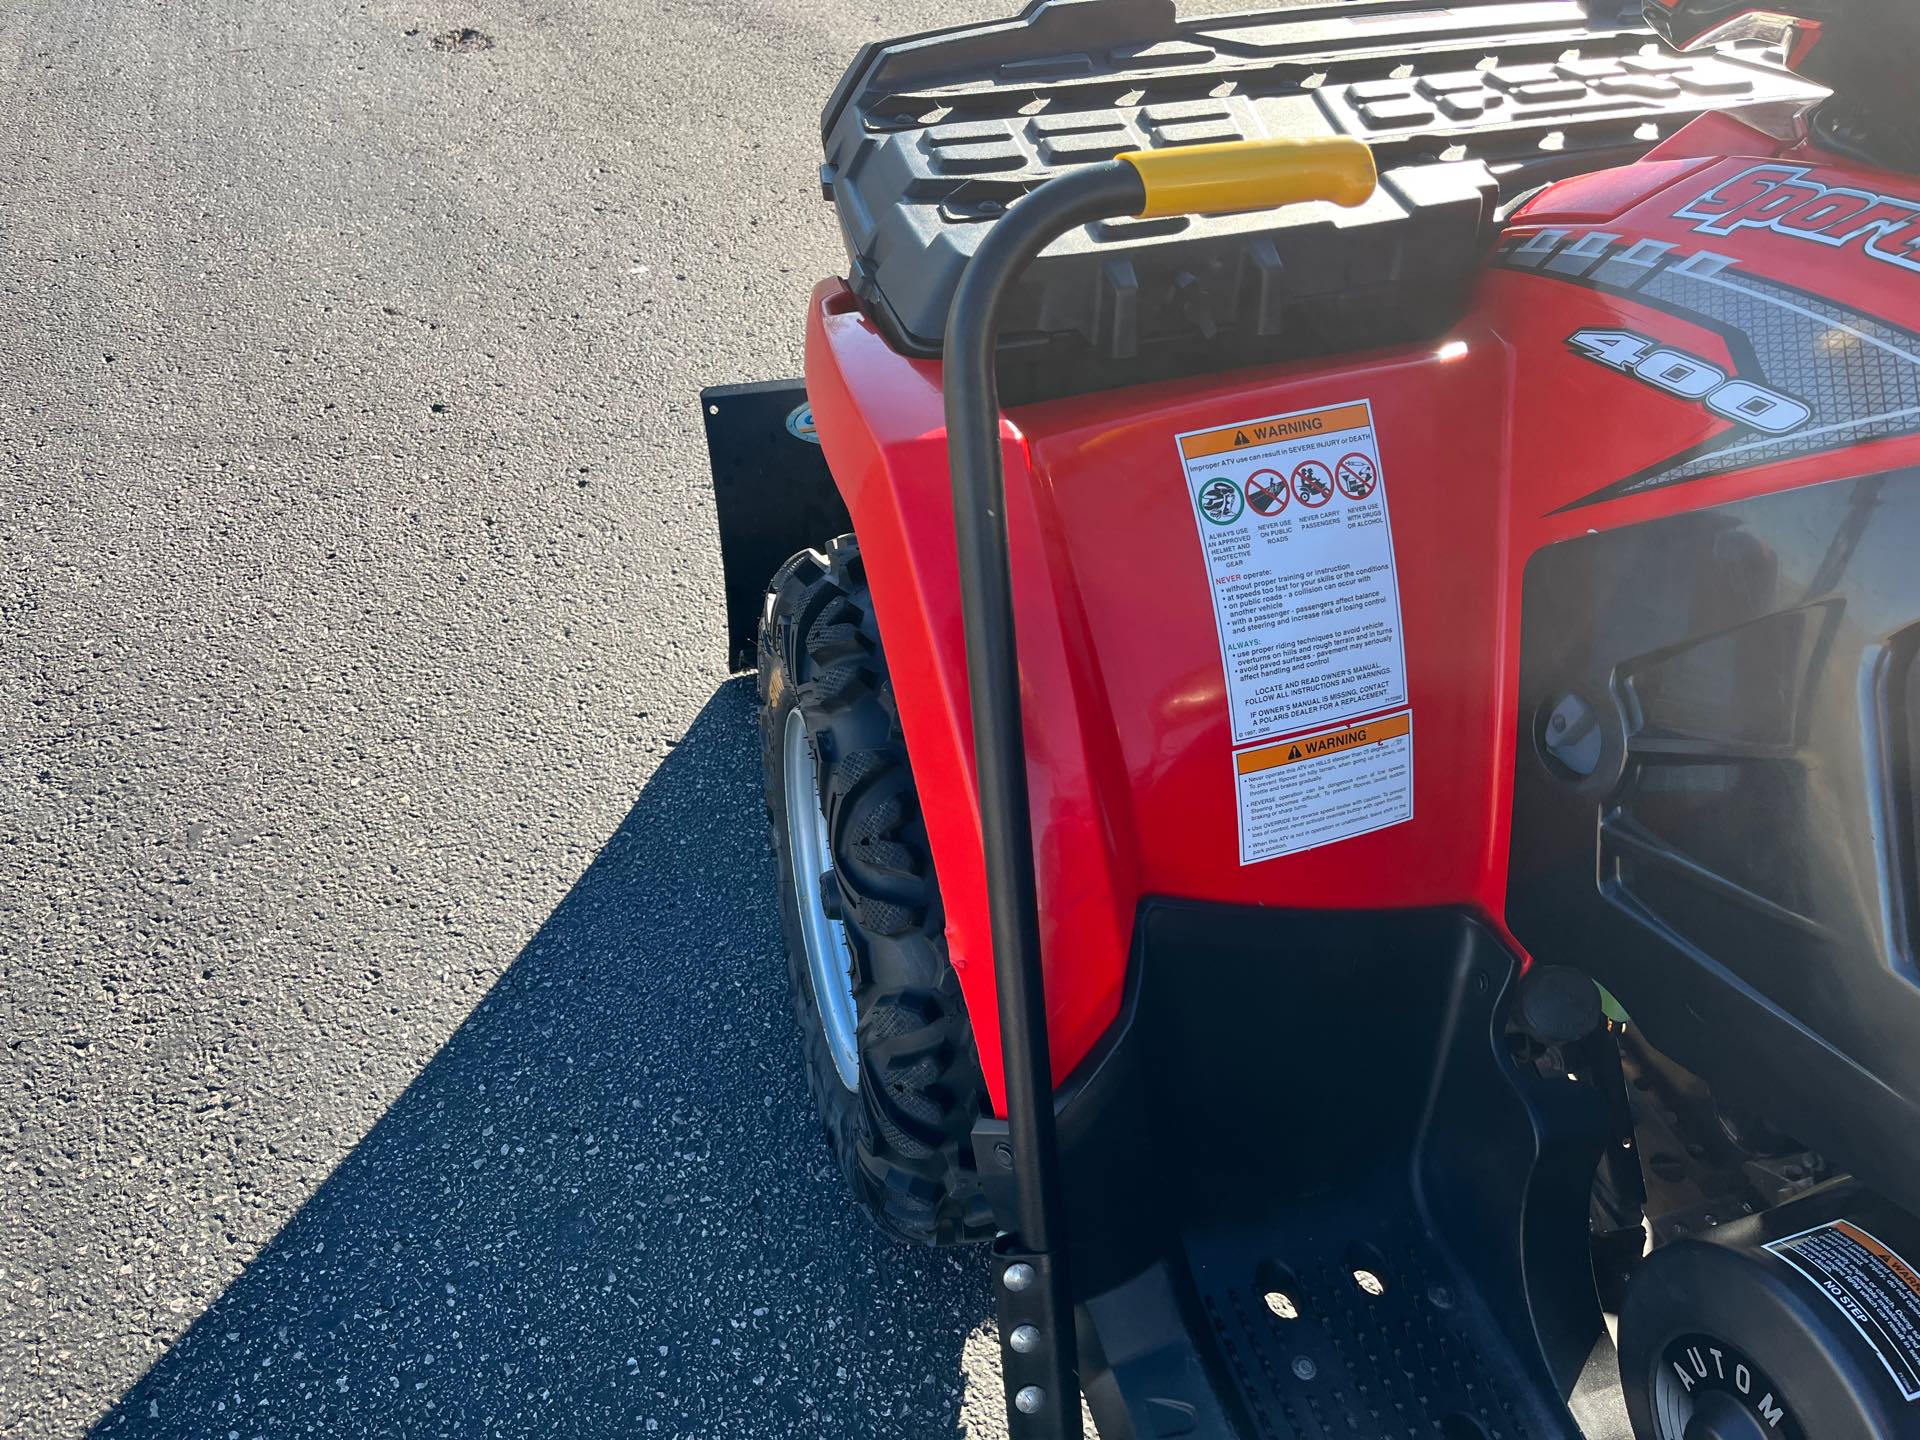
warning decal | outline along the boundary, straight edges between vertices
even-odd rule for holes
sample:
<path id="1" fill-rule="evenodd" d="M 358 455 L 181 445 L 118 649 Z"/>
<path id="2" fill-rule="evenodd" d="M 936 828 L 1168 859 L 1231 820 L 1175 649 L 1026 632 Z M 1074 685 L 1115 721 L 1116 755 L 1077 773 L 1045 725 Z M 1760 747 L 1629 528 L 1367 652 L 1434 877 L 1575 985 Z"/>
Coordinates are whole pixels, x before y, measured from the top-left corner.
<path id="1" fill-rule="evenodd" d="M 1908 1402 L 1920 1401 L 1920 1272 L 1868 1232 L 1849 1221 L 1836 1221 L 1764 1246 L 1813 1282 L 1870 1344 Z"/>
<path id="2" fill-rule="evenodd" d="M 1355 402 L 1180 435 L 1176 439 L 1206 563 L 1223 663 L 1233 743 L 1239 745 L 1400 706 L 1407 701 L 1400 607 L 1385 483 L 1368 401 Z"/>
<path id="3" fill-rule="evenodd" d="M 1238 805 L 1241 864 L 1251 864 L 1361 835 L 1412 819 L 1412 712 L 1404 712 L 1374 720 L 1243 750 L 1233 756 Z"/>

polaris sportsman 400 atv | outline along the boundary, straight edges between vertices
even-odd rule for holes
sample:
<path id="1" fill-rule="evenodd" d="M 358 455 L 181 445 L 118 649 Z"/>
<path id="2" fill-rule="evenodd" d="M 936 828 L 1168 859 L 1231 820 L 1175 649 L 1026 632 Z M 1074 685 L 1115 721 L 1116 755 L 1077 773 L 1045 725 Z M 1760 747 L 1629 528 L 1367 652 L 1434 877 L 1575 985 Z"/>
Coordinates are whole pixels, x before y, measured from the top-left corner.
<path id="1" fill-rule="evenodd" d="M 1920 1434 L 1920 11 L 1910 0 L 1696 0 L 1370 0 L 1181 20 L 1167 0 L 1044 0 L 1014 19 L 868 46 L 827 103 L 821 183 L 845 231 L 849 270 L 812 294 L 805 380 L 705 392 L 735 657 L 757 667 L 773 841 L 807 1075 L 848 1182 L 882 1227 L 913 1242 L 989 1241 L 1013 1436 L 1078 1436 L 1082 1391 L 1106 1440 L 1427 1436 L 1445 1440 L 1847 1440 Z"/>

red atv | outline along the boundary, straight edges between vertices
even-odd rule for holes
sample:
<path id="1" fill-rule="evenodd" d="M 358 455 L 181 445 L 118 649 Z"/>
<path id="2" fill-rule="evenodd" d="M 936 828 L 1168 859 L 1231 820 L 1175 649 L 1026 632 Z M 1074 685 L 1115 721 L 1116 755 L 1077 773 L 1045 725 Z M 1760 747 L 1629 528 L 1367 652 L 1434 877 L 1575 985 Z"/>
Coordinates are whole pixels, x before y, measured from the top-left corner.
<path id="1" fill-rule="evenodd" d="M 885 1230 L 917 1242 L 993 1241 L 1011 1434 L 1077 1436 L 1083 1390 L 1103 1437 L 1826 1440 L 1920 1434 L 1920 259 L 1920 7 L 1889 0 L 1650 0 L 1645 17 L 1606 0 L 1370 0 L 1180 21 L 1168 0 L 1047 0 L 1016 18 L 867 47 L 826 107 L 822 183 L 846 234 L 850 272 L 813 293 L 805 382 L 706 391 L 735 653 L 758 667 L 771 824 L 807 1074 L 848 1181 Z"/>

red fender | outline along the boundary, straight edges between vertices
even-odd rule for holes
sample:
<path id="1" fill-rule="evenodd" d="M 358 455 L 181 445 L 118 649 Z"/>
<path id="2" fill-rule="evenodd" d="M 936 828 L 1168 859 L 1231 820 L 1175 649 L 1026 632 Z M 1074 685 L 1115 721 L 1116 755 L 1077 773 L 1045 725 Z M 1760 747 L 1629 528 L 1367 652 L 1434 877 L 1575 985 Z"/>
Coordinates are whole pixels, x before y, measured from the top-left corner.
<path id="1" fill-rule="evenodd" d="M 1732 258 L 1741 273 L 1791 284 L 1819 242 L 1823 295 L 1862 314 L 1920 329 L 1902 235 L 1879 232 L 1844 242 L 1796 233 L 1789 212 L 1734 193 L 1702 200 L 1762 163 L 1807 167 L 1798 193 L 1920 191 L 1912 180 L 1864 171 L 1712 115 L 1635 165 L 1554 186 L 1525 208 L 1483 278 L 1470 313 L 1444 342 L 1097 393 L 1015 409 L 1003 432 L 1054 1075 L 1064 1080 L 1120 1015 L 1135 913 L 1146 896 L 1316 909 L 1466 906 L 1504 934 L 1521 584 L 1528 556 L 1559 539 L 1774 490 L 1920 462 L 1920 439 L 1911 435 L 1615 496 L 1609 487 L 1727 433 L 1730 421 L 1578 352 L 1568 337 L 1585 329 L 1626 329 L 1737 374 L 1724 334 L 1663 306 L 1529 265 L 1595 232 Z M 1400 589 L 1413 753 L 1413 818 L 1356 838 L 1255 864 L 1241 865 L 1230 727 L 1208 576 L 1175 435 L 1360 400 L 1372 406 Z M 948 936 L 996 1111 L 1004 1108 L 996 998 L 988 935 L 938 366 L 892 352 L 838 281 L 815 290 L 807 337 L 807 381 L 818 433 L 859 535 L 946 904 Z M 1711 218 L 1745 203 L 1736 226 Z"/>

